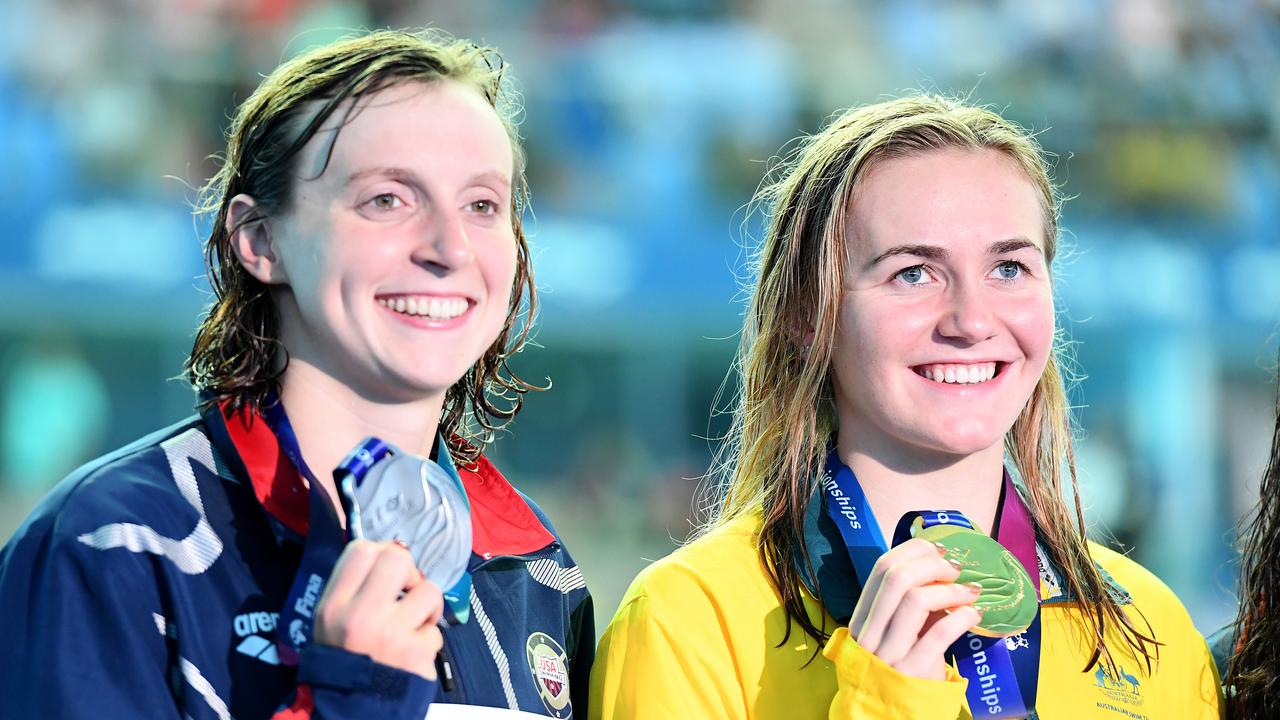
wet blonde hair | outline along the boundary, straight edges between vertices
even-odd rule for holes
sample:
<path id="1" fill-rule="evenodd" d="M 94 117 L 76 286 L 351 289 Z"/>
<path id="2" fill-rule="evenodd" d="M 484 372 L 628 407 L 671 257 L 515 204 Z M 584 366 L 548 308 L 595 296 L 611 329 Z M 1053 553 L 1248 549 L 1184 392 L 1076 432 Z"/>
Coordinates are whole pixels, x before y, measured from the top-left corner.
<path id="1" fill-rule="evenodd" d="M 815 135 L 804 139 L 767 177 L 753 202 L 769 214 L 763 243 L 752 260 L 756 284 L 746 314 L 737 364 L 739 391 L 732 426 L 711 474 L 721 481 L 722 495 L 700 533 L 763 509 L 760 554 L 788 614 L 787 635 L 793 622 L 824 643 L 830 634 L 805 612 L 799 558 L 806 558 L 802 525 L 837 425 L 833 401 L 831 366 L 844 278 L 848 212 L 857 185 L 874 164 L 893 158 L 952 148 L 999 151 L 1012 160 L 1035 185 L 1043 212 L 1044 256 L 1048 265 L 1056 255 L 1060 199 L 1044 152 L 1030 132 L 986 109 L 945 97 L 919 95 L 848 110 Z M 1025 488 L 1026 499 L 1042 540 L 1061 571 L 1067 592 L 1083 600 L 1085 631 L 1096 642 L 1086 669 L 1107 653 L 1106 628 L 1118 628 L 1123 640 L 1149 662 L 1155 657 L 1155 640 L 1139 630 L 1121 608 L 1089 553 L 1077 488 L 1069 407 L 1060 367 L 1060 340 L 1027 404 L 1006 436 L 1006 450 Z M 1063 500 L 1063 478 L 1069 479 L 1073 501 L 1071 509 Z M 809 328 L 813 329 L 813 344 L 805 345 Z"/>

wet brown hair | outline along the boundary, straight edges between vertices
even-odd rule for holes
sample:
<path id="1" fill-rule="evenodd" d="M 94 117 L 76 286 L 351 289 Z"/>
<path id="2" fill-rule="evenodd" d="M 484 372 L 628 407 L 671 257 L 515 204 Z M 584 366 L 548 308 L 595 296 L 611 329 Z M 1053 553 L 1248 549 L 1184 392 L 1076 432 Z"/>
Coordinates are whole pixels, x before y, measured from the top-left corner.
<path id="1" fill-rule="evenodd" d="M 1274 606 L 1280 596 L 1280 376 L 1278 376 L 1276 417 L 1269 459 L 1259 490 L 1259 499 L 1252 516 L 1241 535 L 1240 546 L 1242 557 L 1238 594 L 1240 605 L 1234 628 L 1236 643 L 1228 664 L 1224 682 L 1228 717 L 1244 719 L 1280 717 L 1280 618 Z"/>
<path id="2" fill-rule="evenodd" d="M 800 559 L 804 556 L 803 522 L 827 454 L 828 441 L 837 428 L 830 370 L 845 271 L 847 211 L 859 182 L 877 162 L 945 149 L 996 150 L 1010 159 L 1036 187 L 1043 212 L 1043 248 L 1047 265 L 1057 253 L 1060 196 L 1051 178 L 1048 160 L 1032 134 L 990 110 L 940 96 L 918 95 L 853 109 L 840 115 L 817 134 L 803 139 L 766 179 L 753 202 L 769 216 L 763 242 L 752 262 L 756 283 L 745 318 L 737 366 L 739 389 L 733 424 L 711 474 L 721 480 L 723 497 L 700 533 L 753 513 L 763 513 L 759 552 L 788 616 L 787 636 L 793 623 L 824 643 L 829 637 L 824 618 L 812 619 L 805 608 Z M 1060 369 L 1061 335 L 1028 402 L 1006 436 L 1005 450 L 1021 480 L 1038 533 L 1062 573 L 1067 592 L 1081 600 L 1085 613 L 1082 625 L 1094 647 L 1087 668 L 1109 653 L 1105 630 L 1116 629 L 1126 645 L 1150 662 L 1158 652 L 1154 639 L 1140 631 L 1111 594 L 1089 552 L 1076 482 L 1069 405 Z M 1069 479 L 1075 507 L 1063 502 L 1063 479 Z M 803 328 L 813 328 L 814 340 L 806 347 Z"/>
<path id="3" fill-rule="evenodd" d="M 504 327 L 485 353 L 446 394 L 439 426 L 457 460 L 472 461 L 494 434 L 519 412 L 525 392 L 536 388 L 513 374 L 507 360 L 525 345 L 537 307 L 529 250 L 521 224 L 528 199 L 523 152 L 516 128 L 520 107 L 506 78 L 506 65 L 497 51 L 431 30 L 416 32 L 376 31 L 310 50 L 274 69 L 238 109 L 228 132 L 227 149 L 220 168 L 202 190 L 196 210 L 213 220 L 205 252 L 214 301 L 199 326 L 185 370 L 190 383 L 202 393 L 203 405 L 226 404 L 227 412 L 258 408 L 276 386 L 289 358 L 279 339 L 279 314 L 267 286 L 251 276 L 240 263 L 231 243 L 237 230 L 290 209 L 300 152 L 334 112 L 351 112 L 349 101 L 399 83 L 454 81 L 477 90 L 497 112 L 511 141 L 514 158 L 511 217 L 517 248 L 517 267 Z M 230 229 L 226 228 L 231 199 L 243 192 L 257 200 L 256 209 Z"/>

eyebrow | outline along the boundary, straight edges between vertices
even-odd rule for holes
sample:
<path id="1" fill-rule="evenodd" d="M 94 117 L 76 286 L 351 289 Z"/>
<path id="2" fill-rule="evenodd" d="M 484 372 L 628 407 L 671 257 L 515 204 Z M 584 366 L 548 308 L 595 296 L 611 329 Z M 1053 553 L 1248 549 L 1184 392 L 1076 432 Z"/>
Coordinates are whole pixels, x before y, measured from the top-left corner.
<path id="1" fill-rule="evenodd" d="M 376 166 L 355 171 L 348 176 L 346 183 L 348 185 L 360 180 L 371 177 L 383 177 L 400 180 L 417 181 L 418 177 L 414 171 L 407 168 L 388 166 Z"/>
<path id="2" fill-rule="evenodd" d="M 370 177 L 383 177 L 421 184 L 418 174 L 412 169 L 394 166 L 376 166 L 355 171 L 348 178 L 345 184 L 349 185 L 357 181 Z M 496 171 L 482 171 L 470 177 L 467 184 L 473 184 L 484 181 L 496 182 L 505 188 L 510 188 L 511 182 L 507 177 Z"/>
<path id="3" fill-rule="evenodd" d="M 922 244 L 903 244 L 892 247 L 881 253 L 865 265 L 864 270 L 869 270 L 888 258 L 901 255 L 909 255 L 937 261 L 945 260 L 950 257 L 950 251 L 942 246 Z M 994 242 L 987 248 L 987 255 L 995 255 L 1006 254 L 1028 248 L 1034 249 L 1042 252 L 1041 247 L 1026 238 L 1016 237 Z"/>

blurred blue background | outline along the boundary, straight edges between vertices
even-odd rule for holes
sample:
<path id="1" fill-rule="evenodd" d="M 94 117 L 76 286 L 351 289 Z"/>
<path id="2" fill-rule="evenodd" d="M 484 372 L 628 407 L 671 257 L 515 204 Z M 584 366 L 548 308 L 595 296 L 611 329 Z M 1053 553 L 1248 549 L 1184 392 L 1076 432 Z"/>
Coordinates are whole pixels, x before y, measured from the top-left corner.
<path id="1" fill-rule="evenodd" d="M 1083 378 L 1073 393 L 1082 430 L 1078 453 L 1084 496 L 1098 535 L 1122 543 L 1180 594 L 1202 631 L 1212 631 L 1233 612 L 1231 532 L 1256 495 L 1274 417 L 1273 375 L 1280 314 L 1280 3 L 1275 0 L 985 0 L 788 0 L 549 0 L 438 2 L 267 0 L 7 0 L 0 8 L 0 290 L 0 540 L 7 538 L 39 496 L 77 464 L 189 413 L 194 395 L 178 377 L 206 296 L 200 249 L 202 223 L 189 215 L 194 190 L 212 173 L 228 116 L 262 76 L 290 55 L 359 27 L 434 25 L 503 49 L 522 88 L 535 218 L 530 226 L 543 308 L 537 342 L 516 364 L 528 378 L 552 378 L 554 390 L 536 395 L 493 453 L 508 475 L 549 510 L 590 579 L 603 625 L 635 572 L 689 534 L 691 498 L 725 420 L 710 413 L 736 348 L 743 250 L 760 223 L 742 212 L 769 159 L 788 139 L 817 130 L 832 111 L 917 89 L 966 94 L 1041 132 L 1068 195 L 1064 224 L 1072 250 L 1059 265 L 1058 295 Z"/>

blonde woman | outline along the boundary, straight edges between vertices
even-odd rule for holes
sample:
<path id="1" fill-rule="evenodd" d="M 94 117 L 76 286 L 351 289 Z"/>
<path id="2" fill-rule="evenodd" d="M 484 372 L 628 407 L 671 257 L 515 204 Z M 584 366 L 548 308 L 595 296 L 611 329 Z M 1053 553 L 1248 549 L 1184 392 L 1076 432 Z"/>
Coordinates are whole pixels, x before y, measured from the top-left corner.
<path id="1" fill-rule="evenodd" d="M 1135 562 L 1085 540 L 1079 508 L 1063 502 L 1063 480 L 1075 487 L 1068 407 L 1056 357 L 1051 268 L 1057 246 L 1058 199 L 1043 152 L 1029 133 L 988 110 L 925 95 L 853 109 L 801 144 L 758 199 L 769 210 L 770 224 L 755 263 L 756 287 L 746 318 L 739 366 L 741 391 L 724 467 L 724 496 L 697 540 L 645 570 L 634 582 L 599 646 L 590 700 L 591 718 L 964 718 L 975 717 L 1126 718 L 1218 717 L 1219 685 L 1205 643 L 1171 590 Z"/>

